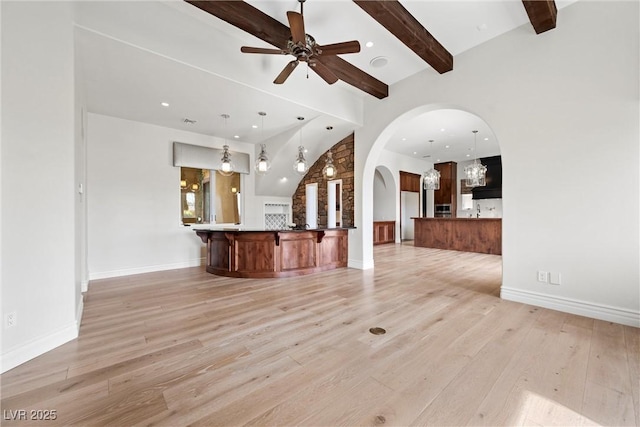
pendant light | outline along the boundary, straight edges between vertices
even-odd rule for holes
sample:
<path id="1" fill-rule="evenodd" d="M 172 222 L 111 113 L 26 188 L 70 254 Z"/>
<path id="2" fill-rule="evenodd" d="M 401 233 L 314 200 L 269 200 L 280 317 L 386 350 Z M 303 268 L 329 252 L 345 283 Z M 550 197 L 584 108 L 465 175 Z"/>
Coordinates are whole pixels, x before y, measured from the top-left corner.
<path id="1" fill-rule="evenodd" d="M 476 157 L 473 162 L 464 168 L 464 172 L 466 179 L 465 183 L 467 187 L 480 187 L 486 185 L 486 175 L 487 167 L 481 164 L 478 158 Z M 474 150 L 477 154 L 477 130 L 473 130 L 474 136 Z"/>
<path id="2" fill-rule="evenodd" d="M 326 179 L 335 179 L 337 176 L 337 169 L 333 163 L 332 158 L 332 154 L 330 150 L 329 152 L 328 150 L 326 163 L 322 171 L 323 175 Z"/>
<path id="3" fill-rule="evenodd" d="M 307 171 L 307 164 L 306 160 L 304 156 L 304 148 L 302 145 L 302 126 L 299 131 L 300 139 L 300 144 L 298 148 L 298 154 L 294 162 L 293 167 L 294 171 L 300 175 L 305 175 Z M 296 118 L 300 121 L 304 120 L 304 117 L 300 116 Z"/>
<path id="4" fill-rule="evenodd" d="M 231 160 L 231 155 L 229 151 L 229 146 L 226 144 L 223 147 L 223 153 L 220 166 L 218 170 L 221 175 L 226 176 L 231 176 L 234 172 L 234 168 L 233 164 Z M 225 121 L 225 132 L 226 134 L 227 120 L 230 116 L 228 114 L 224 114 L 220 116 L 223 117 Z M 224 141 L 226 142 L 226 136 Z"/>
<path id="5" fill-rule="evenodd" d="M 423 176 L 423 185 L 425 190 L 440 190 L 440 172 L 433 167 L 426 171 Z M 433 153 L 433 140 L 430 140 L 430 152 Z"/>
<path id="6" fill-rule="evenodd" d="M 298 154 L 293 166 L 295 172 L 301 175 L 305 175 L 307 171 L 307 165 L 306 160 L 304 156 L 304 147 L 299 145 L 298 150 Z"/>
<path id="7" fill-rule="evenodd" d="M 265 175 L 270 171 L 271 163 L 268 158 L 266 151 L 266 144 L 261 144 L 261 150 L 256 161 L 255 170 L 258 175 Z M 264 140 L 264 116 L 266 116 L 266 112 L 258 112 L 262 119 L 262 140 Z"/>

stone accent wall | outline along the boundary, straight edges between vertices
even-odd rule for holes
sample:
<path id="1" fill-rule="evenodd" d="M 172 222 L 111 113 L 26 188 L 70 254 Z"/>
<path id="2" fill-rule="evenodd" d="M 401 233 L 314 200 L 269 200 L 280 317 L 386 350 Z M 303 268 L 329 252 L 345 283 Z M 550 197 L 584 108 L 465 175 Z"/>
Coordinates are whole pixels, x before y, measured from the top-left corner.
<path id="1" fill-rule="evenodd" d="M 336 144 L 330 149 L 333 157 L 333 162 L 337 169 L 336 179 L 342 179 L 342 227 L 354 226 L 355 215 L 354 210 L 354 161 L 355 157 L 354 146 L 354 133 Z M 306 219 L 306 205 L 305 188 L 307 184 L 318 183 L 318 210 L 319 216 L 318 227 L 327 227 L 328 198 L 327 191 L 327 181 L 322 174 L 322 170 L 326 162 L 326 151 L 310 168 L 299 184 L 293 196 L 292 201 L 293 222 L 300 226 L 309 223 Z"/>

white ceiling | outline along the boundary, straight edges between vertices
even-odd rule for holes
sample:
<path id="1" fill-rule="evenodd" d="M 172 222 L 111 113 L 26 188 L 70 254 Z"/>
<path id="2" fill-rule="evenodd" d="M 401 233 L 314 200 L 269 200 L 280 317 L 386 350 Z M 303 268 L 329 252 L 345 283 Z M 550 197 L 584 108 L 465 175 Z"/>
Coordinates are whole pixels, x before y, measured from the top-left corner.
<path id="1" fill-rule="evenodd" d="M 89 111 L 97 113 L 225 138 L 256 144 L 281 138 L 290 139 L 290 144 L 281 144 L 280 149 L 289 151 L 301 141 L 295 130 L 304 127 L 304 144 L 312 161 L 332 145 L 362 125 L 364 99 L 373 97 L 340 81 L 330 87 L 313 72 L 306 73 L 305 66 L 299 66 L 282 86 L 271 83 L 291 57 L 287 56 L 247 54 L 240 53 L 240 46 L 272 47 L 264 42 L 182 1 L 89 1 L 76 3 L 76 34 L 78 58 Z M 306 31 L 322 45 L 357 39 L 362 47 L 361 53 L 342 55 L 344 59 L 389 85 L 430 67 L 350 0 L 307 0 L 304 9 Z M 530 25 L 521 0 L 486 1 L 482 0 L 456 1 L 402 0 L 403 4 L 454 57 L 462 52 L 521 25 Z M 462 161 L 473 156 L 473 129 L 478 129 L 477 158 L 500 153 L 495 139 L 485 123 L 468 113 L 452 110 L 429 112 L 415 119 L 389 142 L 387 149 L 418 158 L 431 154 L 427 161 Z M 286 24 L 286 10 L 300 10 L 297 0 L 265 1 L 251 0 L 250 4 Z M 369 64 L 376 57 L 388 58 L 387 66 L 376 68 Z M 559 9 L 574 1 L 555 1 Z M 259 110 L 267 113 L 262 127 Z M 332 126 L 331 138 L 327 138 L 326 126 Z M 429 147 L 428 139 L 435 139 L 433 151 Z M 231 115 L 225 125 L 222 113 Z M 197 121 L 193 124 L 183 123 L 185 118 Z M 368 41 L 374 42 L 372 48 L 364 47 Z M 168 102 L 170 107 L 162 107 L 161 102 Z"/>

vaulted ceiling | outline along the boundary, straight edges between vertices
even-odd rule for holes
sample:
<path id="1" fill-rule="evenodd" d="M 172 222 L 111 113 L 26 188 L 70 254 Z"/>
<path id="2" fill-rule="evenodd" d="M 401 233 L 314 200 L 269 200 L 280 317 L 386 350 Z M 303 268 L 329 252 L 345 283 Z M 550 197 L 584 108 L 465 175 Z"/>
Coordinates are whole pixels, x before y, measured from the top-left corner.
<path id="1" fill-rule="evenodd" d="M 86 94 L 89 111 L 255 144 L 266 142 L 278 156 L 300 143 L 300 128 L 311 159 L 316 158 L 332 144 L 363 125 L 363 102 L 393 96 L 393 84 L 425 69 L 444 74 L 455 68 L 455 56 L 488 40 L 522 25 L 528 26 L 533 37 L 556 26 L 557 10 L 575 1 L 531 0 L 484 1 L 366 0 L 307 0 L 304 4 L 304 30 L 322 45 L 357 39 L 362 47 L 360 52 L 337 56 L 323 56 L 322 61 L 340 80 L 331 86 L 304 66 L 298 66 L 283 84 L 272 84 L 274 79 L 293 58 L 289 55 L 242 54 L 241 46 L 283 49 L 291 33 L 286 11 L 301 11 L 297 0 L 256 1 L 164 1 L 77 2 L 76 36 L 82 84 Z M 431 152 L 422 128 L 410 125 L 392 146 L 394 151 L 420 158 L 429 153 L 440 159 L 439 153 Z M 468 146 L 469 137 L 468 120 L 459 126 L 450 120 L 446 127 L 450 148 L 458 137 Z M 487 143 L 487 153 L 478 152 L 478 156 L 495 154 L 497 147 Z M 222 113 L 231 115 L 226 125 L 221 118 Z M 433 129 L 443 129 L 432 116 Z M 258 111 L 268 112 L 263 122 Z M 441 113 L 437 120 L 448 120 Z"/>

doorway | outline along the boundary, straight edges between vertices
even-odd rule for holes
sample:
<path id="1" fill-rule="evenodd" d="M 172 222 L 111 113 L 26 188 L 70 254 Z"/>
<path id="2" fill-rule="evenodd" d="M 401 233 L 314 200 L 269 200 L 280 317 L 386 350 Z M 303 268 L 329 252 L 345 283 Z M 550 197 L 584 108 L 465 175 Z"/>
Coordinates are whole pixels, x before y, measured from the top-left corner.
<path id="1" fill-rule="evenodd" d="M 313 183 L 311 184 L 306 184 L 305 188 L 306 206 L 306 228 L 313 229 L 318 228 L 318 183 Z"/>

